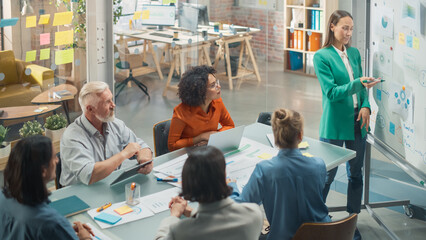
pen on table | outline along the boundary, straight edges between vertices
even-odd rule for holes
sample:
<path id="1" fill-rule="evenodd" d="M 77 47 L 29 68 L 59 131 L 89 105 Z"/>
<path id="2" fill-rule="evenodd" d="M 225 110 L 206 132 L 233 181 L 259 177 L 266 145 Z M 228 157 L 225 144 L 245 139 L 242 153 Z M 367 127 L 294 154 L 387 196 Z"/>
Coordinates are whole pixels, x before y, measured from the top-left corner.
<path id="1" fill-rule="evenodd" d="M 176 178 L 157 178 L 157 181 L 168 182 L 178 182 L 178 179 Z"/>
<path id="2" fill-rule="evenodd" d="M 132 195 L 131 202 L 133 202 L 134 196 L 135 195 L 136 183 L 134 182 L 132 182 L 130 188 L 132 191 Z"/>
<path id="3" fill-rule="evenodd" d="M 361 81 L 364 83 L 371 83 L 377 81 L 383 82 L 386 80 L 382 79 L 377 79 L 372 81 L 366 80 Z"/>
<path id="4" fill-rule="evenodd" d="M 108 203 L 102 206 L 97 209 L 97 212 L 100 212 L 104 210 L 112 205 L 111 203 Z"/>

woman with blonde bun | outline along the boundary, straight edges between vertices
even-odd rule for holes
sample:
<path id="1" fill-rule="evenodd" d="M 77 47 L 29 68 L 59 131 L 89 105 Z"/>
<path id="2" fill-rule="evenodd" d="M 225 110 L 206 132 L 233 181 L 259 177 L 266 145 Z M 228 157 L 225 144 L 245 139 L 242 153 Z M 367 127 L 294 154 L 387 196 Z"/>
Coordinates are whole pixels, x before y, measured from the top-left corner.
<path id="1" fill-rule="evenodd" d="M 323 200 L 322 191 L 325 185 L 326 169 L 324 162 L 321 158 L 303 156 L 298 147 L 303 138 L 303 117 L 297 112 L 286 109 L 278 109 L 272 115 L 272 127 L 276 146 L 280 148 L 278 155 L 267 161 L 263 161 L 257 164 L 247 184 L 240 195 L 234 183 L 229 183 L 235 189 L 232 198 L 238 202 L 251 202 L 259 204 L 263 204 L 267 218 L 270 224 L 270 230 L 267 239 L 291 239 L 302 223 L 307 222 L 327 222 L 331 221 L 328 214 L 328 210 Z"/>

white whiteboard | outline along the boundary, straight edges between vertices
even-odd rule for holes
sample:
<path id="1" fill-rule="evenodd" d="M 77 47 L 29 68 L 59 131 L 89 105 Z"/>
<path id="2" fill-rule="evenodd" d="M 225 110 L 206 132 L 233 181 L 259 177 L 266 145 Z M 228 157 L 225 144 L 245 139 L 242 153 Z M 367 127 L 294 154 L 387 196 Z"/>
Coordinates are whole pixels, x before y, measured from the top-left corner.
<path id="1" fill-rule="evenodd" d="M 426 176 L 426 40 L 425 35 L 426 29 L 425 12 L 426 0 L 371 0 L 370 10 L 369 75 L 387 80 L 375 86 L 370 92 L 370 101 L 372 109 L 371 124 L 372 134 L 405 158 L 406 163 L 414 167 L 421 175 Z"/>

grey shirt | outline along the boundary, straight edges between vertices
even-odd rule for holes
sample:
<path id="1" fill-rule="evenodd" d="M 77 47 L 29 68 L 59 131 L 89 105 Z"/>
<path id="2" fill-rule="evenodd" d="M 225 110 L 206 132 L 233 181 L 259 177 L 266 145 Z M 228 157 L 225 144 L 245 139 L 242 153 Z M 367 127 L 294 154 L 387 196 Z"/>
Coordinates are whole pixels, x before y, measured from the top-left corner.
<path id="1" fill-rule="evenodd" d="M 68 126 L 63 135 L 60 143 L 61 155 L 61 164 L 62 170 L 60 178 L 60 183 L 65 186 L 81 182 L 85 184 L 89 184 L 95 163 L 105 160 L 120 152 L 131 142 L 137 142 L 143 148 L 149 148 L 147 144 L 141 139 L 136 136 L 133 131 L 126 126 L 123 121 L 116 118 L 112 121 L 103 124 L 104 137 L 88 120 L 83 114 Z"/>

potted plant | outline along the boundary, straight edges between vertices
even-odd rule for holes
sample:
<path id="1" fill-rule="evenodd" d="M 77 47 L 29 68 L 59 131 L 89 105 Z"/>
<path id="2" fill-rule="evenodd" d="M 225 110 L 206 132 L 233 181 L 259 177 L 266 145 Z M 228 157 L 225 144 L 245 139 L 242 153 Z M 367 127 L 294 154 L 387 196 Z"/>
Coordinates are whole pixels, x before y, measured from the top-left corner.
<path id="1" fill-rule="evenodd" d="M 6 137 L 9 130 L 10 129 L 6 127 L 6 129 L 4 126 L 0 125 L 0 158 L 3 158 L 9 156 L 11 149 L 11 145 L 9 142 L 5 142 Z"/>
<path id="2" fill-rule="evenodd" d="M 27 137 L 37 135 L 43 135 L 44 133 L 44 131 L 41 124 L 37 121 L 36 120 L 32 121 L 29 121 L 24 123 L 22 128 L 19 131 L 20 136 L 24 138 Z"/>
<path id="3" fill-rule="evenodd" d="M 44 125 L 45 131 L 45 135 L 50 138 L 52 142 L 59 141 L 66 128 L 67 124 L 67 121 L 65 117 L 61 114 L 55 114 L 46 118 L 46 122 Z"/>

